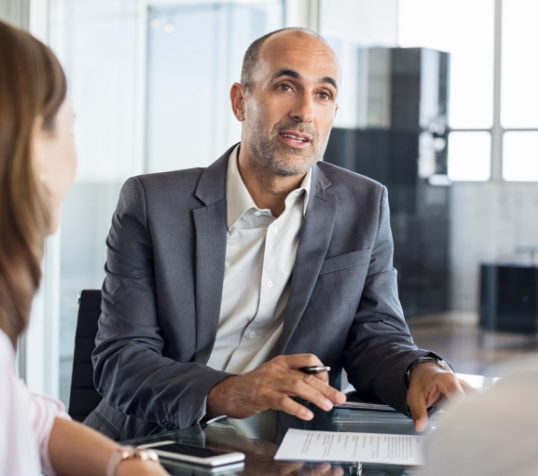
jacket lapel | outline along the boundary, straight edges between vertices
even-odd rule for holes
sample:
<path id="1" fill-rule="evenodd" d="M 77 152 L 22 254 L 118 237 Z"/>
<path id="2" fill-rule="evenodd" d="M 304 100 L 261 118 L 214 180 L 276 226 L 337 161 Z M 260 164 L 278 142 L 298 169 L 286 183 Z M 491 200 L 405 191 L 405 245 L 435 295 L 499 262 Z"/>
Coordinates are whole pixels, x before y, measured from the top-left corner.
<path id="1" fill-rule="evenodd" d="M 334 228 L 337 204 L 337 196 L 326 190 L 331 186 L 331 182 L 327 179 L 318 166 L 313 166 L 312 186 L 313 192 L 308 204 L 295 262 L 291 281 L 289 298 L 285 314 L 282 336 L 279 343 L 277 355 L 284 354 L 289 340 L 302 316 L 309 301 L 327 252 Z"/>
<path id="2" fill-rule="evenodd" d="M 193 215 L 196 237 L 196 350 L 194 358 L 196 362 L 207 363 L 214 345 L 218 324 L 221 304 L 225 264 L 227 234 L 226 179 L 228 159 L 235 145 L 214 163 L 203 171 L 195 193 L 196 197 L 205 205 L 200 208 L 193 210 Z"/>

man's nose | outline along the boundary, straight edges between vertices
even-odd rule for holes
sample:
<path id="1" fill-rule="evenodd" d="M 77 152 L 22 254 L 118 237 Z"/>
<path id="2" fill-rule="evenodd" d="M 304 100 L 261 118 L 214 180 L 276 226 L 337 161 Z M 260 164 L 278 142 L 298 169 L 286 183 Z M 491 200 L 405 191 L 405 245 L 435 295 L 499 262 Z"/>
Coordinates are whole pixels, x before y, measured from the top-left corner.
<path id="1" fill-rule="evenodd" d="M 307 93 L 303 93 L 298 96 L 293 108 L 290 112 L 290 116 L 295 122 L 306 123 L 312 123 L 314 119 L 314 101 L 312 95 Z"/>

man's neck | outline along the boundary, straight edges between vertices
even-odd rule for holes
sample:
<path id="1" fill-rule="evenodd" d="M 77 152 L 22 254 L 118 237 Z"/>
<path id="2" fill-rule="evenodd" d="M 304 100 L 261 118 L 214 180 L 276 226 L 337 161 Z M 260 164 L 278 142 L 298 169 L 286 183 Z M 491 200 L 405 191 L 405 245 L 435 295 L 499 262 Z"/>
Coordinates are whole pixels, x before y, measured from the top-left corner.
<path id="1" fill-rule="evenodd" d="M 245 185 L 257 207 L 261 209 L 269 209 L 273 216 L 277 217 L 281 215 L 285 209 L 285 200 L 289 193 L 300 187 L 302 181 L 307 173 L 291 176 L 286 176 L 278 175 L 273 171 L 260 167 L 256 161 L 251 159 L 243 148 L 240 148 L 238 159 L 238 168 Z"/>

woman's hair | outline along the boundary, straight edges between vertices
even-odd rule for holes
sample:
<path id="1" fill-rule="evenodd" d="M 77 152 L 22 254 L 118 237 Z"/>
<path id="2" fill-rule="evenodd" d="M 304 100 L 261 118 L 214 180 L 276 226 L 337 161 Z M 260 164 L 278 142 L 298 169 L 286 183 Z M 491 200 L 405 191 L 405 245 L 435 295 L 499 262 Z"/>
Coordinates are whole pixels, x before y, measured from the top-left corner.
<path id="1" fill-rule="evenodd" d="M 15 346 L 18 337 L 28 325 L 32 299 L 39 285 L 41 274 L 40 266 L 43 255 L 44 239 L 49 230 L 50 210 L 42 175 L 33 161 L 32 134 L 37 119 L 42 117 L 42 128 L 53 134 L 55 125 L 55 117 L 66 96 L 66 77 L 57 59 L 50 49 L 29 34 L 0 21 L 0 328 L 8 335 Z"/>

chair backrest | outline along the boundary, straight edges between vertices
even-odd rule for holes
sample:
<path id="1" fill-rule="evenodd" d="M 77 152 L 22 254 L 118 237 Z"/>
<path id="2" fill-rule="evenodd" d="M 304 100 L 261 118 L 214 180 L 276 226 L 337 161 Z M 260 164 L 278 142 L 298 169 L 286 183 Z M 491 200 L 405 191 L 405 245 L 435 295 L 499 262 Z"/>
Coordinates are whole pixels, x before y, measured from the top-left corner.
<path id="1" fill-rule="evenodd" d="M 82 290 L 79 297 L 79 304 L 76 333 L 70 398 L 68 414 L 75 420 L 82 422 L 96 407 L 102 398 L 95 388 L 93 380 L 93 367 L 91 355 L 95 347 L 95 339 L 98 328 L 98 322 L 101 312 L 101 290 Z"/>

